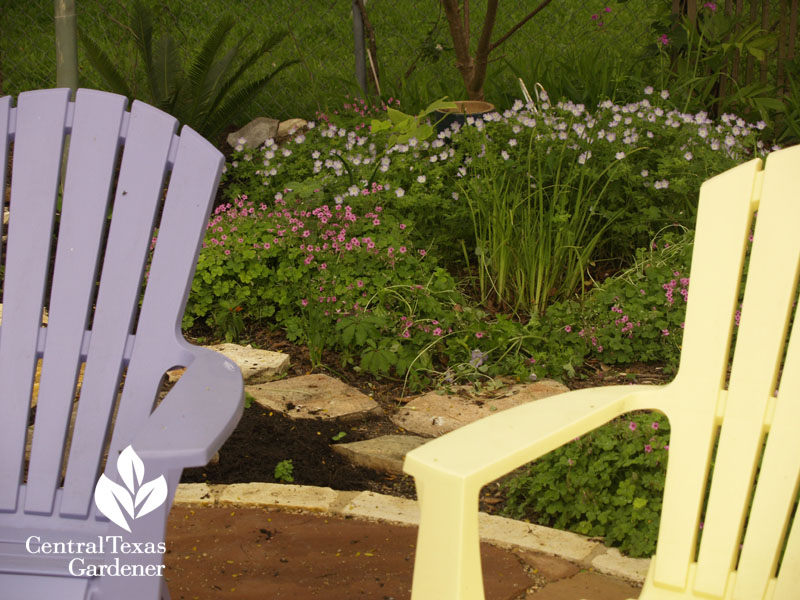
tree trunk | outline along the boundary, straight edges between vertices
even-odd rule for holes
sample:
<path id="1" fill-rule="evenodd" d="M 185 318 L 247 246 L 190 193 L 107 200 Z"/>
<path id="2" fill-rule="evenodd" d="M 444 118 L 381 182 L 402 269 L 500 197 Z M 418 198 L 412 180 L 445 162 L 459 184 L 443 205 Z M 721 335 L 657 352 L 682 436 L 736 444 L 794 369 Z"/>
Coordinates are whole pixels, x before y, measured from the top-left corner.
<path id="1" fill-rule="evenodd" d="M 457 0 L 441 0 L 445 11 L 456 56 L 456 65 L 461 75 L 469 95 L 474 74 L 474 62 L 470 52 L 469 43 L 469 31 L 464 28 L 465 21 L 462 17 L 461 12 Z M 482 88 L 480 91 L 480 97 L 475 97 L 469 96 L 469 99 L 483 99 Z"/>
<path id="2" fill-rule="evenodd" d="M 552 0 L 542 0 L 536 8 L 496 41 L 492 43 L 491 38 L 495 23 L 498 6 L 498 0 L 487 0 L 487 6 L 482 28 L 474 58 L 470 50 L 469 0 L 463 0 L 463 17 L 457 0 L 440 0 L 446 14 L 456 56 L 457 66 L 465 86 L 469 100 L 484 100 L 483 86 L 486 75 L 489 54 L 518 30 L 534 16 L 552 2 Z"/>

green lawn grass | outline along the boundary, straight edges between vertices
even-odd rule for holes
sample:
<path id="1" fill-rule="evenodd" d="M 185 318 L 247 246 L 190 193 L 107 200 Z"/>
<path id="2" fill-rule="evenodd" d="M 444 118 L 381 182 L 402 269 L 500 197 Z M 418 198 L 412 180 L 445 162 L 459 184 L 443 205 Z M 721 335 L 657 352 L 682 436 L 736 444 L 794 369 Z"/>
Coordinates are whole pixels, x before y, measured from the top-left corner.
<path id="1" fill-rule="evenodd" d="M 252 29 L 254 33 L 245 42 L 246 49 L 255 47 L 259 37 L 281 26 L 289 29 L 290 35 L 252 75 L 256 77 L 287 58 L 299 58 L 301 63 L 279 75 L 239 120 L 243 122 L 257 115 L 313 118 L 315 110 L 330 110 L 340 106 L 346 94 L 360 94 L 354 70 L 351 4 L 350 0 L 265 1 L 257 2 L 206 0 L 187 2 L 164 0 L 152 3 L 157 21 L 156 33 L 170 31 L 186 57 L 192 57 L 221 11 L 233 14 L 237 23 L 229 38 L 230 44 Z M 535 79 L 565 90 L 564 82 L 575 82 L 578 88 L 586 88 L 586 81 L 617 77 L 630 71 L 632 60 L 649 41 L 646 29 L 654 4 L 636 0 L 623 4 L 609 3 L 612 13 L 602 13 L 606 3 L 600 0 L 577 3 L 561 0 L 550 5 L 492 54 L 486 85 L 486 98 L 503 108 L 520 95 L 516 75 L 523 75 L 531 88 Z M 405 0 L 401 2 L 372 4 L 367 8 L 377 36 L 378 64 L 383 95 L 399 97 L 411 112 L 441 96 L 464 97 L 464 88 L 455 66 L 446 22 L 434 0 Z M 6 1 L 0 20 L 0 67 L 2 71 L 2 93 L 15 95 L 24 90 L 55 86 L 55 55 L 53 9 L 51 0 Z M 77 2 L 79 27 L 101 44 L 121 70 L 132 78 L 137 71 L 136 54 L 125 26 L 128 21 L 125 1 L 81 0 Z M 539 3 L 529 1 L 504 5 L 497 18 L 495 40 Z M 79 46 L 81 86 L 103 87 Z M 476 41 L 483 16 L 483 3 L 473 1 L 471 12 L 472 36 Z M 402 78 L 420 52 L 422 56 L 408 81 Z M 606 21 L 601 29 L 590 17 L 595 12 Z M 603 70 L 610 60 L 616 70 L 611 76 Z"/>

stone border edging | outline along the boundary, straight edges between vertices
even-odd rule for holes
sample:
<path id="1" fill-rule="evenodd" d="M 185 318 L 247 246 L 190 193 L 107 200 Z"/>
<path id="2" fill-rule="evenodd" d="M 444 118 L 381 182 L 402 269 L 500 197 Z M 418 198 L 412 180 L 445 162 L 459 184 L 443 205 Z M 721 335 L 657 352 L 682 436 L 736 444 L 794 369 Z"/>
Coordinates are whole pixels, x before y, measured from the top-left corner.
<path id="1" fill-rule="evenodd" d="M 364 491 L 338 491 L 325 487 L 262 483 L 220 485 L 194 484 L 179 484 L 174 501 L 174 505 L 200 505 L 204 506 L 231 505 L 314 511 L 335 515 L 382 521 L 404 525 L 419 525 L 419 511 L 416 501 Z M 582 535 L 479 512 L 479 523 L 481 539 L 499 547 L 535 551 L 563 558 L 585 568 L 640 584 L 644 583 L 651 560 L 624 557 L 614 548 L 608 548 L 601 543 Z"/>

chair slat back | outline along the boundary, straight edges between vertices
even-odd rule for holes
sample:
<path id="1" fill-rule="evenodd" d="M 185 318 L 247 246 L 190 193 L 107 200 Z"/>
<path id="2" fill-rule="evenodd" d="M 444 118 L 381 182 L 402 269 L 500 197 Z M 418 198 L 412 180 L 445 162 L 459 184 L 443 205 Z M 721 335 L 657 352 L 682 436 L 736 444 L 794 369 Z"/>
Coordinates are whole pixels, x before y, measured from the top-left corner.
<path id="1" fill-rule="evenodd" d="M 738 299 L 738 287 L 746 252 L 753 211 L 758 204 L 753 193 L 754 183 L 760 178 L 761 161 L 756 159 L 705 182 L 701 188 L 690 278 L 690 289 L 680 366 L 676 380 L 669 386 L 670 422 L 670 448 L 654 575 L 657 584 L 682 590 L 686 584 L 690 563 L 694 562 L 698 531 L 717 425 L 716 412 L 727 374 L 729 349 Z M 720 247 L 727 249 L 727 260 L 717 261 Z"/>
<path id="2" fill-rule="evenodd" d="M 782 361 L 800 261 L 800 236 L 796 233 L 800 220 L 800 197 L 797 192 L 796 169 L 800 161 L 800 148 L 797 152 L 774 153 L 767 160 L 735 351 L 698 560 L 698 568 L 694 587 L 697 592 L 720 596 L 724 592 L 728 576 L 736 565 L 743 528 L 751 497 L 751 490 L 766 430 L 767 410 L 775 389 Z M 779 511 L 785 507 L 773 507 Z"/>
<path id="3" fill-rule="evenodd" d="M 798 481 L 800 477 L 800 436 L 797 431 L 800 426 L 800 329 L 794 321 L 779 391 L 758 478 L 758 483 L 753 500 L 738 566 L 734 599 L 764 598 L 770 578 L 774 576 L 793 504 L 797 498 Z M 796 597 L 800 588 L 800 520 L 796 517 L 778 578 L 774 600 L 789 600 Z"/>
<path id="4" fill-rule="evenodd" d="M 130 442 L 153 409 L 164 370 L 189 363 L 194 353 L 181 336 L 180 324 L 223 160 L 221 153 L 188 127 L 177 137 L 177 120 L 139 101 L 126 113 L 126 98 L 92 90 L 78 90 L 74 104 L 69 102 L 69 90 L 45 90 L 20 94 L 17 108 L 12 108 L 10 97 L 0 99 L 0 152 L 5 166 L 13 140 L 11 219 L 3 288 L 4 313 L 0 329 L 0 375 L 4 417 L 0 423 L 0 511 L 77 518 L 88 518 L 104 448 L 113 439 L 112 457 Z M 23 482 L 23 461 L 36 360 L 42 360 L 38 400 L 27 479 Z M 48 305 L 48 327 L 41 328 L 41 312 L 47 289 L 55 213 L 60 213 Z M 64 455 L 81 363 L 85 363 L 69 455 Z M 70 136 L 62 200 L 57 204 L 64 139 Z M 146 282 L 144 277 L 158 215 L 158 240 Z M 118 390 L 126 367 L 130 375 L 117 408 Z M 108 430 L 115 407 L 118 411 L 116 432 Z M 0 189 L 4 189 L 5 171 L 0 169 Z M 167 175 L 171 183 L 162 204 Z M 62 487 L 62 465 L 66 459 L 66 471 Z M 116 478 L 113 460 L 109 476 Z"/>
<path id="5" fill-rule="evenodd" d="M 60 487 L 63 453 L 81 359 L 81 348 L 94 294 L 98 265 L 106 224 L 126 102 L 123 97 L 80 90 L 77 96 L 69 146 L 68 170 L 65 179 L 61 215 L 61 223 L 49 307 L 49 320 L 39 389 L 37 415 L 28 472 L 25 511 L 29 513 L 48 514 L 52 512 L 56 487 Z"/>
<path id="6" fill-rule="evenodd" d="M 0 511 L 16 511 L 23 464 L 32 387 L 37 360 L 37 347 L 42 321 L 42 308 L 48 271 L 52 229 L 58 188 L 69 96 L 69 90 L 49 90 L 20 95 L 15 114 L 15 133 L 10 216 L 3 288 L 3 316 L 0 334 L 0 378 L 3 388 L 3 416 L 0 423 Z"/>
<path id="7" fill-rule="evenodd" d="M 8 162 L 8 154 L 10 145 L 11 111 L 11 96 L 0 98 L 0 158 L 2 167 L 0 169 L 0 215 L 4 215 L 5 205 L 6 175 L 6 166 Z M 0 250 L 2 250 L 4 244 L 0 237 Z"/>
<path id="8" fill-rule="evenodd" d="M 87 517 L 110 422 L 124 366 L 123 359 L 129 335 L 134 333 L 134 317 L 138 307 L 145 265 L 150 247 L 156 214 L 162 197 L 168 161 L 177 126 L 175 119 L 143 103 L 134 103 L 130 115 L 115 194 L 111 220 L 95 307 L 90 346 L 80 395 L 74 433 L 65 478 L 60 515 L 72 517 Z"/>
<path id="9" fill-rule="evenodd" d="M 800 365 L 800 333 L 793 332 L 787 348 L 787 335 L 795 304 L 800 266 L 800 194 L 795 180 L 800 157 L 800 146 L 769 155 L 763 172 L 757 159 L 710 180 L 702 188 L 691 276 L 691 288 L 680 369 L 675 382 L 668 387 L 671 430 L 669 463 L 654 574 L 656 585 L 691 591 L 694 597 L 740 600 L 794 598 L 800 585 L 800 526 L 795 519 L 780 574 L 776 571 L 798 493 L 800 475 Z M 741 275 L 754 212 L 756 216 L 746 283 L 729 381 L 725 384 L 738 300 Z M 707 484 L 716 441 L 711 484 Z M 783 373 L 777 398 L 775 394 L 781 368 Z"/>
<path id="10" fill-rule="evenodd" d="M 177 365 L 185 365 L 184 348 L 174 345 L 183 340 L 180 330 L 182 318 L 212 204 L 211 200 L 224 162 L 222 155 L 191 129 L 183 129 L 171 177 L 171 184 L 167 194 L 136 332 L 136 343 L 128 368 L 128 382 L 123 390 L 116 426 L 110 447 L 110 456 L 114 456 L 128 445 L 152 409 L 153 402 L 142 402 L 141 398 L 155 399 L 161 377 L 166 370 Z M 186 277 L 176 277 L 175 273 L 186 273 Z"/>

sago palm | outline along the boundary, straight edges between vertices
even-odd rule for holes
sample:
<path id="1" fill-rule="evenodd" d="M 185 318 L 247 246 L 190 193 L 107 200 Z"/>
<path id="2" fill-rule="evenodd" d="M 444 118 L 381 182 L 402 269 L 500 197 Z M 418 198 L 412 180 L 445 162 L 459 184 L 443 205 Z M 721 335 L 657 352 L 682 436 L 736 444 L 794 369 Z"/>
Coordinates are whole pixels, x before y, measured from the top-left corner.
<path id="1" fill-rule="evenodd" d="M 286 36 L 286 31 L 278 31 L 269 36 L 258 48 L 236 64 L 244 42 L 250 34 L 246 35 L 220 56 L 226 39 L 235 22 L 231 16 L 222 17 L 210 32 L 188 69 L 184 72 L 173 37 L 166 34 L 154 42 L 152 12 L 138 0 L 133 5 L 130 24 L 130 30 L 144 67 L 149 97 L 143 98 L 151 104 L 171 114 L 206 137 L 212 138 L 235 119 L 278 72 L 299 61 L 293 60 L 284 61 L 266 76 L 241 84 L 241 77 Z M 108 56 L 92 38 L 82 32 L 81 40 L 90 62 L 100 75 L 110 91 L 125 95 L 132 100 L 136 94 Z"/>

